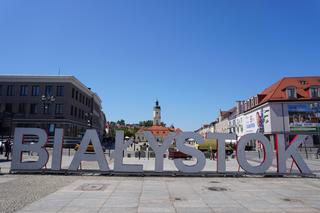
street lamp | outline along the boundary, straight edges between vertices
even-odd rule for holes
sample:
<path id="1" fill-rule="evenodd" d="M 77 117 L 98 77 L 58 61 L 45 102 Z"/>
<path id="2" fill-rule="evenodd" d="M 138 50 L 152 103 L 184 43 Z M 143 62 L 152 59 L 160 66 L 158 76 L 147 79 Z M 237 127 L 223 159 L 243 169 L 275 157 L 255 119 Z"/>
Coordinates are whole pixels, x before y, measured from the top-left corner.
<path id="1" fill-rule="evenodd" d="M 89 112 L 91 113 L 85 113 L 85 119 L 86 117 L 88 127 L 91 127 L 92 125 L 92 117 L 93 113 Z"/>
<path id="2" fill-rule="evenodd" d="M 54 96 L 50 96 L 42 95 L 41 97 L 41 101 L 43 105 L 43 114 L 45 114 L 47 109 L 48 109 L 50 104 L 54 103 L 56 100 Z"/>

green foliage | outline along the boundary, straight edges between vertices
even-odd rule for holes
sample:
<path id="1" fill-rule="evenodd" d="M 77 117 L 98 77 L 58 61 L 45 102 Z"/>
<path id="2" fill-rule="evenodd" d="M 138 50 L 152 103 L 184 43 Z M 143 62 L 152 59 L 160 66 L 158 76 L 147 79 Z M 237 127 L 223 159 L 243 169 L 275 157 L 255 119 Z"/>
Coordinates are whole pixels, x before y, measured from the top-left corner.
<path id="1" fill-rule="evenodd" d="M 124 126 L 126 125 L 125 121 L 122 119 L 120 120 L 118 120 L 116 124 Z"/>
<path id="2" fill-rule="evenodd" d="M 124 130 L 124 136 L 127 137 L 135 137 L 136 132 L 139 130 L 137 127 L 130 127 L 124 123 L 126 122 L 122 119 L 115 122 L 111 121 L 109 127 L 109 132 L 108 137 L 115 138 L 116 131 L 122 130 L 123 132 Z"/>
<path id="3" fill-rule="evenodd" d="M 140 121 L 139 124 L 142 128 L 143 125 L 145 127 L 149 127 L 153 126 L 153 121 L 151 120 L 148 120 L 144 121 Z"/>
<path id="4" fill-rule="evenodd" d="M 143 121 L 140 121 L 139 124 L 142 128 L 142 126 L 145 127 L 149 127 L 153 126 L 153 121 L 151 120 L 147 120 Z M 167 125 L 163 122 L 161 122 L 161 126 L 167 127 L 165 126 Z"/>

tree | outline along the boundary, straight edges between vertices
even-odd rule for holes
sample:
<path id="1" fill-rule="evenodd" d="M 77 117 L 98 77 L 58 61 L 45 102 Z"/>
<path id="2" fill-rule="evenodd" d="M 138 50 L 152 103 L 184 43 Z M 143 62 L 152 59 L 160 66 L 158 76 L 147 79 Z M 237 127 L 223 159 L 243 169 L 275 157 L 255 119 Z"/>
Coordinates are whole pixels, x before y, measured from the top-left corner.
<path id="1" fill-rule="evenodd" d="M 118 120 L 117 123 L 118 125 L 125 126 L 125 122 L 122 118 L 121 120 Z"/>
<path id="2" fill-rule="evenodd" d="M 163 122 L 161 122 L 161 126 L 166 127 L 166 124 Z"/>
<path id="3" fill-rule="evenodd" d="M 140 126 L 149 127 L 153 126 L 153 121 L 151 120 L 148 120 L 144 121 L 140 121 L 139 124 Z"/>

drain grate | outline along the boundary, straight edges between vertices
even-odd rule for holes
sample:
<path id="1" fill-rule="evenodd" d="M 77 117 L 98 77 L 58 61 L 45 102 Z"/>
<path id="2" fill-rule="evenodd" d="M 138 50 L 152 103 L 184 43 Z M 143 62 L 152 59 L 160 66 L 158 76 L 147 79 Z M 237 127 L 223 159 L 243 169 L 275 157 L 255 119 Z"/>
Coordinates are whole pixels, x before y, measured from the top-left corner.
<path id="1" fill-rule="evenodd" d="M 288 202 L 303 202 L 297 199 L 286 198 L 282 198 L 283 201 Z"/>
<path id="2" fill-rule="evenodd" d="M 227 191 L 227 188 L 219 187 L 208 187 L 208 190 L 211 191 Z"/>
<path id="3" fill-rule="evenodd" d="M 102 191 L 106 189 L 107 188 L 107 184 L 93 183 L 85 183 L 87 184 L 83 184 L 76 189 L 78 191 Z"/>
<path id="4" fill-rule="evenodd" d="M 183 201 L 187 199 L 179 197 L 175 197 L 173 198 L 169 199 L 172 201 Z"/>

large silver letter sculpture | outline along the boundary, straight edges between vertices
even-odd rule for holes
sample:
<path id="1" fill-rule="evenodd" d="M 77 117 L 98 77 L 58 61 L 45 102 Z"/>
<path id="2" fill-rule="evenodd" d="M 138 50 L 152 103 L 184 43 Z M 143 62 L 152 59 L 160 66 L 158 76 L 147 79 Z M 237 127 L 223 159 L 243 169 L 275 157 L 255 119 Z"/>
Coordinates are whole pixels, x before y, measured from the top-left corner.
<path id="1" fill-rule="evenodd" d="M 306 174 L 310 174 L 312 173 L 305 162 L 301 156 L 298 152 L 298 147 L 303 143 L 307 136 L 304 135 L 296 136 L 290 144 L 290 145 L 287 149 L 285 146 L 285 142 L 284 135 L 280 134 L 276 136 L 277 160 L 278 162 L 278 172 L 281 173 L 286 173 L 287 169 L 286 162 L 288 158 L 292 157 L 293 162 L 294 161 L 298 168 L 300 172 Z"/>
<path id="2" fill-rule="evenodd" d="M 218 157 L 217 158 L 217 171 L 218 173 L 222 173 L 226 172 L 226 168 L 225 151 L 225 141 L 229 139 L 230 140 L 236 140 L 236 134 L 231 134 L 217 133 L 213 133 L 209 132 L 208 135 L 208 139 L 217 139 Z"/>
<path id="3" fill-rule="evenodd" d="M 15 130 L 13 146 L 13 153 L 11 166 L 11 170 L 35 170 L 42 169 L 47 163 L 49 156 L 48 152 L 47 151 L 44 147 L 47 141 L 48 137 L 45 131 L 41 129 L 37 128 L 16 128 Z M 38 155 L 38 161 L 32 162 L 22 162 L 22 156 L 23 152 L 36 152 Z M 33 144 L 27 143 L 23 143 L 24 141 L 24 136 L 26 135 L 30 135 L 37 136 L 38 138 L 38 142 Z"/>
<path id="4" fill-rule="evenodd" d="M 101 142 L 100 141 L 96 130 L 94 129 L 88 129 L 85 134 L 81 142 L 80 146 L 73 159 L 69 168 L 69 170 L 77 171 L 79 167 L 81 162 L 82 161 L 97 161 L 101 171 L 109 171 L 108 163 L 107 162 L 101 146 Z M 89 153 L 86 152 L 88 146 L 91 141 L 92 144 L 95 152 Z"/>
<path id="5" fill-rule="evenodd" d="M 115 153 L 114 158 L 115 158 L 114 163 L 114 171 L 125 172 L 143 172 L 143 165 L 136 165 L 132 164 L 132 165 L 127 164 L 123 164 L 123 154 L 124 150 L 130 146 L 133 143 L 133 139 L 129 139 L 129 141 L 125 143 L 124 142 L 124 131 L 116 131 Z"/>
<path id="6" fill-rule="evenodd" d="M 192 147 L 188 146 L 185 145 L 186 139 L 192 138 L 193 139 L 199 144 L 203 144 L 204 143 L 204 139 L 199 134 L 192 132 L 182 132 L 177 138 L 176 145 L 178 150 L 184 153 L 192 156 L 196 158 L 197 159 L 197 163 L 196 164 L 191 166 L 184 164 L 182 159 L 174 159 L 175 166 L 176 166 L 178 170 L 187 173 L 195 173 L 199 172 L 205 167 L 206 161 L 204 154 L 200 151 Z"/>
<path id="7" fill-rule="evenodd" d="M 147 131 L 145 131 L 144 134 L 148 142 L 152 148 L 152 149 L 155 153 L 156 158 L 155 159 L 155 172 L 163 172 L 164 164 L 164 154 L 168 149 L 170 145 L 174 139 L 175 135 L 175 133 L 169 133 L 169 135 L 167 135 L 162 144 L 159 144 L 154 137 L 151 132 Z"/>
<path id="8" fill-rule="evenodd" d="M 240 140 L 237 145 L 237 158 L 238 162 L 242 169 L 250 173 L 255 174 L 261 174 L 266 172 L 272 164 L 273 158 L 273 153 L 271 144 L 269 140 L 263 135 L 259 133 L 251 133 L 253 134 L 248 134 L 240 138 Z M 253 166 L 248 163 L 246 159 L 245 152 L 245 147 L 247 143 L 251 141 L 252 140 L 256 140 L 260 142 L 263 146 L 264 150 L 264 160 L 261 164 L 257 166 Z"/>
<path id="9" fill-rule="evenodd" d="M 61 170 L 62 154 L 63 148 L 63 144 L 64 130 L 62 129 L 55 129 L 54 142 L 53 146 L 52 163 L 51 169 L 54 170 Z"/>

